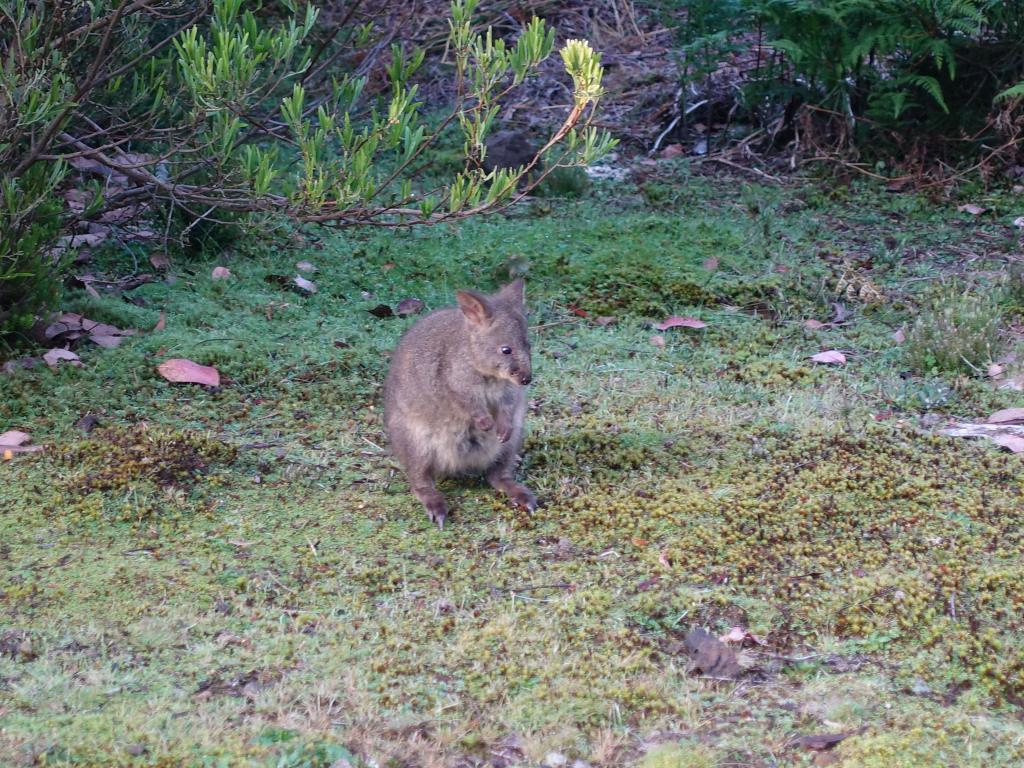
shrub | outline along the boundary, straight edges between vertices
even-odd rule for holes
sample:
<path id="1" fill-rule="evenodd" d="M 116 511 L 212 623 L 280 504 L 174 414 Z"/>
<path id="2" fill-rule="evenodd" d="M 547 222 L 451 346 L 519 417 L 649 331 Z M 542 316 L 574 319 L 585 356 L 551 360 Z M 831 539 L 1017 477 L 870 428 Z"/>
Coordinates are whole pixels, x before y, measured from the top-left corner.
<path id="1" fill-rule="evenodd" d="M 41 309 L 55 305 L 61 293 L 61 278 L 65 262 L 58 256 L 51 255 L 51 248 L 59 231 L 61 205 L 54 192 L 63 175 L 63 166 L 55 165 L 48 169 L 42 166 L 35 167 L 19 178 L 0 176 L 0 297 L 0 338 L 21 332 L 30 326 Z"/>
<path id="2" fill-rule="evenodd" d="M 495 209 L 507 202 L 521 180 L 539 164 L 541 152 L 557 153 L 559 165 L 584 165 L 606 152 L 615 142 L 590 124 L 602 92 L 600 58 L 584 40 L 568 40 L 559 53 L 572 84 L 573 106 L 565 119 L 526 168 L 483 172 L 475 161 L 507 94 L 535 72 L 554 50 L 554 33 L 538 17 L 529 22 L 513 45 L 473 28 L 477 0 L 452 0 L 447 50 L 454 64 L 455 101 L 435 131 L 423 121 L 414 78 L 425 52 L 394 42 L 378 79 L 357 72 L 376 45 L 372 25 L 351 23 L 334 27 L 317 46 L 308 45 L 319 17 L 316 5 L 283 1 L 246 11 L 243 0 L 217 0 L 199 5 L 178 0 L 159 4 L 114 2 L 48 3 L 0 0 L 0 167 L 3 298 L 0 333 L 53 300 L 52 268 L 43 257 L 58 234 L 54 199 L 68 162 L 105 180 L 104 197 L 85 211 L 64 212 L 63 227 L 113 211 L 188 221 L 181 233 L 204 243 L 218 222 L 255 213 L 281 216 L 310 223 L 406 225 L 457 219 Z M 415 170 L 438 132 L 451 124 L 461 130 L 463 167 L 439 184 L 419 184 Z"/>
<path id="3" fill-rule="evenodd" d="M 998 297 L 991 294 L 979 295 L 952 284 L 944 287 L 925 305 L 911 327 L 905 342 L 905 351 L 909 363 L 917 372 L 983 373 L 987 364 L 997 356 L 1000 340 L 1000 311 Z"/>

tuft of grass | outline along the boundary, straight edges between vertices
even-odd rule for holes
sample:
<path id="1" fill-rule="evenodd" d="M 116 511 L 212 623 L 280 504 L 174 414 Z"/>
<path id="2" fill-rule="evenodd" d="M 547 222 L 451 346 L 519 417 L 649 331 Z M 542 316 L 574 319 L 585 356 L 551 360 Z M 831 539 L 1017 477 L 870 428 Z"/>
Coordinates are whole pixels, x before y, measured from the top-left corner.
<path id="1" fill-rule="evenodd" d="M 906 338 L 905 349 L 908 362 L 917 371 L 923 373 L 955 373 L 984 374 L 985 366 L 999 355 L 1001 312 L 998 297 L 991 294 L 980 294 L 964 288 L 953 282 L 942 288 L 929 300 L 911 326 Z"/>

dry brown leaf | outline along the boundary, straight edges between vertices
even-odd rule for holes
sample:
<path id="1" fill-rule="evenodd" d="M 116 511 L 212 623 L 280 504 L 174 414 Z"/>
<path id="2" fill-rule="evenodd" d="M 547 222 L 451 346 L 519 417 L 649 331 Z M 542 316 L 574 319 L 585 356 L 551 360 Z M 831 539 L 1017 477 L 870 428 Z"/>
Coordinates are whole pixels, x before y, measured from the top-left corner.
<path id="1" fill-rule="evenodd" d="M 707 324 L 700 320 L 692 317 L 670 316 L 660 323 L 654 326 L 658 330 L 667 330 L 676 327 L 682 327 L 696 329 L 705 328 Z"/>
<path id="2" fill-rule="evenodd" d="M 803 748 L 819 751 L 831 749 L 846 739 L 850 737 L 864 732 L 865 728 L 861 728 L 850 731 L 834 734 L 816 734 L 799 737 L 795 740 L 794 744 Z"/>
<path id="3" fill-rule="evenodd" d="M 211 280 L 223 280 L 231 278 L 231 273 L 228 268 L 221 266 L 217 266 L 211 271 Z"/>
<path id="4" fill-rule="evenodd" d="M 655 335 L 650 337 L 650 343 L 659 348 L 664 348 L 666 343 L 664 337 L 660 335 Z"/>
<path id="5" fill-rule="evenodd" d="M 836 364 L 841 365 L 846 363 L 846 359 L 845 355 L 837 350 L 827 350 L 813 355 L 810 359 L 815 362 L 823 364 Z"/>
<path id="6" fill-rule="evenodd" d="M 905 333 L 903 328 L 898 328 L 891 336 L 892 340 L 897 344 L 901 344 L 905 342 Z"/>
<path id="7" fill-rule="evenodd" d="M 307 261 L 301 261 L 296 264 L 296 268 L 300 270 L 300 271 L 312 273 L 317 271 L 317 269 L 311 262 Z"/>
<path id="8" fill-rule="evenodd" d="M 8 448 L 13 447 L 18 447 L 26 443 L 31 439 L 29 434 L 18 430 L 8 430 L 0 435 L 0 447 Z"/>
<path id="9" fill-rule="evenodd" d="M 703 261 L 702 265 L 705 270 L 712 272 L 716 271 L 719 267 L 719 260 L 715 257 L 709 257 Z"/>
<path id="10" fill-rule="evenodd" d="M 78 355 L 65 349 L 55 348 L 46 352 L 42 357 L 51 368 L 57 368 L 62 361 L 77 367 L 82 367 L 82 363 Z"/>
<path id="11" fill-rule="evenodd" d="M 957 207 L 957 211 L 966 213 L 975 216 L 985 213 L 987 209 L 981 206 L 972 203 L 968 203 Z"/>
<path id="12" fill-rule="evenodd" d="M 684 643 L 695 667 L 708 676 L 726 678 L 734 678 L 738 676 L 741 670 L 735 653 L 716 638 L 702 628 L 696 627 L 687 634 Z"/>
<path id="13" fill-rule="evenodd" d="M 676 143 L 677 144 L 670 144 L 666 146 L 660 151 L 659 156 L 662 159 L 671 159 L 682 156 L 685 152 L 684 148 L 680 144 Z"/>
<path id="14" fill-rule="evenodd" d="M 315 283 L 301 276 L 297 275 L 293 278 L 294 285 L 307 294 L 314 294 L 318 292 L 318 289 Z"/>
<path id="15" fill-rule="evenodd" d="M 808 319 L 804 321 L 804 327 L 810 330 L 819 330 L 828 327 L 827 324 L 822 322 L 815 319 Z"/>
<path id="16" fill-rule="evenodd" d="M 988 377 L 992 378 L 996 378 L 1002 375 L 1005 369 L 1003 366 L 997 363 L 992 363 L 988 365 L 986 373 Z"/>
<path id="17" fill-rule="evenodd" d="M 610 316 L 599 316 L 594 318 L 594 322 L 598 325 L 602 327 L 607 327 L 617 322 L 617 318 Z"/>
<path id="18" fill-rule="evenodd" d="M 762 646 L 766 645 L 765 641 L 742 627 L 738 626 L 733 626 L 728 633 L 719 637 L 719 640 L 724 643 L 742 643 L 747 642 L 751 644 Z"/>
<path id="19" fill-rule="evenodd" d="M 1010 434 L 998 434 L 991 437 L 991 441 L 1002 447 L 1006 448 L 1014 453 L 1020 453 L 1024 452 L 1024 437 Z"/>
<path id="20" fill-rule="evenodd" d="M 999 410 L 988 417 L 987 423 L 992 424 L 1024 424 L 1024 408 L 1017 407 Z"/>
<path id="21" fill-rule="evenodd" d="M 397 306 L 395 312 L 399 316 L 407 316 L 420 313 L 425 308 L 425 304 L 421 300 L 414 298 L 408 298 L 400 301 Z"/>
<path id="22" fill-rule="evenodd" d="M 165 311 L 161 309 L 160 313 L 159 318 L 157 322 L 151 332 L 160 332 L 164 330 L 166 326 L 166 318 Z"/>
<path id="23" fill-rule="evenodd" d="M 216 368 L 209 366 L 204 366 L 187 359 L 170 359 L 160 364 L 157 368 L 158 372 L 168 381 L 176 383 L 193 383 L 208 386 L 220 386 L 220 375 Z"/>

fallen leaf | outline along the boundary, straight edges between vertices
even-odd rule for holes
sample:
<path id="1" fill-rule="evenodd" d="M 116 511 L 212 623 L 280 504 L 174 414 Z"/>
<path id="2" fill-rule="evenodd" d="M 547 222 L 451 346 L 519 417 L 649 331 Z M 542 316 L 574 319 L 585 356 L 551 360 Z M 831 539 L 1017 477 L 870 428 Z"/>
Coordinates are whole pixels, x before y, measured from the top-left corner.
<path id="1" fill-rule="evenodd" d="M 567 307 L 570 312 L 575 315 L 584 318 L 588 318 L 591 316 L 586 311 L 579 308 L 573 304 L 568 304 Z"/>
<path id="2" fill-rule="evenodd" d="M 988 377 L 992 378 L 996 378 L 1002 375 L 1005 369 L 1002 365 L 995 363 L 990 363 L 987 368 L 987 373 Z"/>
<path id="3" fill-rule="evenodd" d="M 902 327 L 891 334 L 892 340 L 898 344 L 904 343 L 905 339 L 905 333 Z"/>
<path id="4" fill-rule="evenodd" d="M 991 441 L 1002 447 L 1006 448 L 1014 453 L 1024 453 L 1024 437 L 1008 434 L 998 434 L 991 437 Z"/>
<path id="5" fill-rule="evenodd" d="M 395 316 L 390 306 L 386 304 L 380 304 L 371 309 L 367 310 L 369 313 L 381 319 L 389 318 Z"/>
<path id="6" fill-rule="evenodd" d="M 23 369 L 30 369 L 41 365 L 43 362 L 42 358 L 29 356 L 7 361 L 4 363 L 1 370 L 6 374 L 13 374 L 16 370 Z"/>
<path id="7" fill-rule="evenodd" d="M 1007 422 L 1002 423 L 955 423 L 947 425 L 941 430 L 941 434 L 952 437 L 983 437 L 1004 448 L 1016 453 L 1024 452 L 1024 425 Z"/>
<path id="8" fill-rule="evenodd" d="M 676 327 L 682 327 L 696 329 L 705 328 L 707 324 L 701 320 L 691 317 L 670 316 L 660 323 L 654 326 L 658 330 L 667 330 Z"/>
<path id="9" fill-rule="evenodd" d="M 659 157 L 663 159 L 672 159 L 681 156 L 685 153 L 684 149 L 681 144 L 676 143 L 674 144 L 670 144 L 664 147 L 659 153 Z"/>
<path id="10" fill-rule="evenodd" d="M 968 203 L 957 207 L 957 211 L 967 213 L 971 215 L 976 216 L 986 212 L 987 209 L 981 206 L 972 203 Z"/>
<path id="11" fill-rule="evenodd" d="M 772 267 L 774 272 L 782 274 L 786 274 L 792 271 L 792 270 L 789 266 L 781 264 L 777 264 Z"/>
<path id="12" fill-rule="evenodd" d="M 150 255 L 149 260 L 154 269 L 167 271 L 171 266 L 171 261 L 167 253 L 163 252 L 157 252 Z"/>
<path id="13" fill-rule="evenodd" d="M 18 430 L 10 430 L 0 434 L 0 447 L 8 448 L 21 446 L 31 439 L 29 434 Z"/>
<path id="14" fill-rule="evenodd" d="M 56 348 L 48 350 L 42 357 L 51 368 L 56 368 L 63 361 L 71 365 L 78 367 L 82 367 L 82 363 L 78 355 L 65 349 Z"/>
<path id="15" fill-rule="evenodd" d="M 396 267 L 396 263 L 390 261 L 383 264 L 381 268 L 384 272 L 390 271 Z"/>
<path id="16" fill-rule="evenodd" d="M 610 316 L 599 316 L 594 318 L 594 322 L 598 325 L 602 327 L 607 327 L 617 322 L 617 318 Z"/>
<path id="17" fill-rule="evenodd" d="M 650 337 L 650 343 L 659 348 L 664 348 L 666 343 L 664 337 L 660 335 L 655 335 Z"/>
<path id="18" fill-rule="evenodd" d="M 296 275 L 293 279 L 294 285 L 307 294 L 314 294 L 318 292 L 318 289 L 315 283 L 301 276 Z"/>
<path id="19" fill-rule="evenodd" d="M 166 326 L 166 318 L 165 311 L 161 310 L 158 320 L 151 332 L 160 332 L 164 330 Z"/>
<path id="20" fill-rule="evenodd" d="M 796 739 L 794 745 L 817 751 L 827 750 L 831 749 L 849 737 L 862 733 L 865 729 L 861 728 L 850 731 L 833 734 L 818 734 L 803 736 Z"/>
<path id="21" fill-rule="evenodd" d="M 740 672 L 740 667 L 735 653 L 712 635 L 700 627 L 695 627 L 687 635 L 684 641 L 687 650 L 693 662 L 694 667 L 709 676 L 725 678 L 736 678 Z"/>
<path id="22" fill-rule="evenodd" d="M 311 262 L 307 261 L 301 261 L 296 263 L 296 268 L 300 270 L 300 271 L 312 273 L 317 271 L 317 268 Z"/>
<path id="23" fill-rule="evenodd" d="M 671 568 L 672 564 L 668 556 L 667 551 L 663 550 L 659 553 L 658 560 L 659 564 L 667 568 Z"/>
<path id="24" fill-rule="evenodd" d="M 1024 424 L 1024 408 L 1011 408 L 1000 410 L 990 415 L 986 422 L 990 424 Z"/>
<path id="25" fill-rule="evenodd" d="M 403 317 L 420 313 L 425 308 L 425 304 L 421 300 L 414 298 L 408 298 L 400 301 L 396 308 L 396 314 Z"/>
<path id="26" fill-rule="evenodd" d="M 743 627 L 733 626 L 728 633 L 719 637 L 719 640 L 724 643 L 742 643 L 746 642 L 761 646 L 766 645 L 765 641 L 761 638 L 751 633 Z"/>
<path id="27" fill-rule="evenodd" d="M 804 321 L 804 327 L 810 330 L 819 330 L 828 327 L 827 324 L 822 322 L 815 319 L 808 319 Z"/>
<path id="28" fill-rule="evenodd" d="M 810 359 L 815 362 L 823 364 L 846 364 L 846 358 L 844 354 L 836 350 L 828 350 L 813 355 Z"/>
<path id="29" fill-rule="evenodd" d="M 1024 374 L 1003 381 L 999 385 L 998 389 L 1006 389 L 1016 391 L 1024 391 Z"/>
<path id="30" fill-rule="evenodd" d="M 231 273 L 228 268 L 221 266 L 217 266 L 211 271 L 211 280 L 225 280 L 231 278 Z"/>
<path id="31" fill-rule="evenodd" d="M 832 324 L 837 325 L 844 323 L 850 318 L 851 313 L 842 302 L 832 302 L 833 313 Z"/>
<path id="32" fill-rule="evenodd" d="M 709 257 L 702 262 L 702 265 L 705 270 L 712 272 L 716 271 L 719 267 L 719 260 L 715 257 Z"/>
<path id="33" fill-rule="evenodd" d="M 176 383 L 193 383 L 208 386 L 220 386 L 220 375 L 216 368 L 209 366 L 204 366 L 187 359 L 170 359 L 160 364 L 157 368 L 158 372 L 168 381 Z"/>
<path id="34" fill-rule="evenodd" d="M 100 424 L 100 418 L 94 414 L 87 414 L 75 422 L 74 427 L 86 434 L 87 434 Z"/>

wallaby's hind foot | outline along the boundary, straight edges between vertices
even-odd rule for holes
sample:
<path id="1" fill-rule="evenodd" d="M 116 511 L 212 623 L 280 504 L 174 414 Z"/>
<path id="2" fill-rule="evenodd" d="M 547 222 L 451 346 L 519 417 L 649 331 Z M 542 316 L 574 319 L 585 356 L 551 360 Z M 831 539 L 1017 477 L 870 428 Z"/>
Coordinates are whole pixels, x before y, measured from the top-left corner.
<path id="1" fill-rule="evenodd" d="M 487 477 L 488 481 L 493 487 L 506 495 L 516 507 L 532 513 L 538 508 L 538 502 L 535 496 L 526 486 L 511 479 L 503 473 L 489 473 Z"/>
<path id="2" fill-rule="evenodd" d="M 423 503 L 430 521 L 436 524 L 442 530 L 448 514 L 448 509 L 443 495 L 439 492 L 432 482 L 414 486 L 412 490 L 418 499 Z"/>

